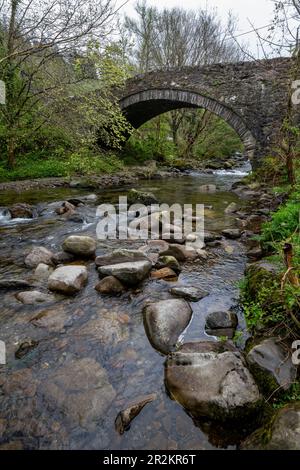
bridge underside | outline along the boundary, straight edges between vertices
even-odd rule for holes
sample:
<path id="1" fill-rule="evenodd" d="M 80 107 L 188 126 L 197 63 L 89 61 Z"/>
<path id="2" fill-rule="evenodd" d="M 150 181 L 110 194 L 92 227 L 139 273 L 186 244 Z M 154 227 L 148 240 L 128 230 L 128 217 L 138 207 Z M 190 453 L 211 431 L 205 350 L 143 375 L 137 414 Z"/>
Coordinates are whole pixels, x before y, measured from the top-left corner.
<path id="1" fill-rule="evenodd" d="M 160 89 L 152 89 L 139 92 L 124 98 L 120 102 L 120 106 L 127 118 L 134 128 L 137 128 L 154 117 L 169 111 L 182 108 L 201 108 L 209 111 L 224 119 L 237 133 L 241 139 L 244 145 L 246 155 L 252 160 L 257 146 L 256 140 L 241 117 L 224 103 L 198 93 L 184 90 Z"/>
<path id="2" fill-rule="evenodd" d="M 127 107 L 125 113 L 128 120 L 134 128 L 138 128 L 146 122 L 159 115 L 176 109 L 189 108 L 198 108 L 198 106 L 187 103 L 183 103 L 179 101 L 163 100 L 150 100 L 148 101 L 140 102 Z"/>

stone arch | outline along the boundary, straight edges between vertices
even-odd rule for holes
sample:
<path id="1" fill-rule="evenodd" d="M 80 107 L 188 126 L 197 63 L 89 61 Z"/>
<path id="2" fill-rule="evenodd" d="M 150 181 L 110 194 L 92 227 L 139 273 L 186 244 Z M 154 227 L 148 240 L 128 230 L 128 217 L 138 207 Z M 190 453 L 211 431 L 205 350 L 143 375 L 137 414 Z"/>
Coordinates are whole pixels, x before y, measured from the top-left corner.
<path id="1" fill-rule="evenodd" d="M 256 148 L 256 140 L 255 138 L 240 115 L 235 112 L 226 104 L 197 92 L 178 89 L 147 89 L 130 95 L 120 100 L 120 106 L 130 122 L 136 129 L 152 118 L 165 112 L 180 108 L 200 108 L 205 109 L 224 119 L 236 132 L 243 143 L 248 158 L 252 159 Z"/>

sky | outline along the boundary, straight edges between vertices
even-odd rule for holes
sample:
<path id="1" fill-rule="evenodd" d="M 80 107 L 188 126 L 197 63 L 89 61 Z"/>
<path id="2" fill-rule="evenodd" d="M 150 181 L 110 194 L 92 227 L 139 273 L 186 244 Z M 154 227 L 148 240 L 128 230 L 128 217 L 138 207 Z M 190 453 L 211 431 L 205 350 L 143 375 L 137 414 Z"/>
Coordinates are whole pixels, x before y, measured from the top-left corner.
<path id="1" fill-rule="evenodd" d="M 272 0 L 186 0 L 182 1 L 174 0 L 148 0 L 148 4 L 156 7 L 163 8 L 181 7 L 187 9 L 196 9 L 200 7 L 205 8 L 206 4 L 210 7 L 216 7 L 221 18 L 226 18 L 229 11 L 232 11 L 233 14 L 238 17 L 238 33 L 242 33 L 247 32 L 252 29 L 251 25 L 248 20 L 257 28 L 262 27 L 271 23 L 273 16 L 273 10 L 274 4 Z M 255 33 L 252 33 L 238 38 L 249 45 L 248 46 L 252 52 L 257 54 L 257 37 Z M 131 16 L 134 15 L 134 6 L 137 0 L 129 0 L 127 4 L 122 8 L 121 13 L 123 12 Z M 260 32 L 263 33 L 264 29 Z"/>

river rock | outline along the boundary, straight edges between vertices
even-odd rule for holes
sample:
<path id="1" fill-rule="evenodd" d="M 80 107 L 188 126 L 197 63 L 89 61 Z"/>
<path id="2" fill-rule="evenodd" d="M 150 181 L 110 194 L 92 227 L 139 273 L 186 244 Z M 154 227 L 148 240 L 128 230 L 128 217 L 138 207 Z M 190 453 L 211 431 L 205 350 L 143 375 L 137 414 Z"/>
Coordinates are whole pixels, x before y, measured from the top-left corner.
<path id="1" fill-rule="evenodd" d="M 286 450 L 300 450 L 300 402 L 298 402 L 289 405 L 278 411 L 276 415 L 268 425 L 256 431 L 245 440 L 241 446 L 241 450 L 277 450 L 281 451 Z"/>
<path id="2" fill-rule="evenodd" d="M 92 338 L 96 340 L 97 344 L 106 345 L 110 347 L 114 346 L 123 341 L 128 341 L 129 337 L 128 319 L 127 323 L 123 321 L 123 318 L 120 313 L 110 309 L 109 311 L 102 311 L 98 314 L 96 318 L 93 318 L 86 323 L 80 327 L 80 334 L 88 338 Z"/>
<path id="3" fill-rule="evenodd" d="M 215 346 L 215 350 L 212 342 L 209 352 L 202 352 L 195 342 L 190 344 L 176 352 L 168 355 L 165 365 L 165 383 L 170 396 L 179 403 L 190 413 L 197 418 L 205 417 L 215 421 L 237 420 L 242 421 L 257 411 L 261 403 L 261 397 L 257 386 L 251 374 L 246 367 L 240 353 L 227 350 L 219 353 L 220 345 Z"/>
<path id="4" fill-rule="evenodd" d="M 170 268 L 178 274 L 182 271 L 180 264 L 174 256 L 160 256 L 155 266 L 158 269 L 166 267 Z"/>
<path id="5" fill-rule="evenodd" d="M 204 242 L 207 243 L 216 241 L 221 239 L 221 236 L 218 234 L 211 232 L 206 232 L 208 231 L 204 232 Z"/>
<path id="6" fill-rule="evenodd" d="M 237 239 L 241 237 L 241 231 L 238 229 L 226 229 L 222 231 L 222 233 L 226 238 L 233 239 Z"/>
<path id="7" fill-rule="evenodd" d="M 238 211 L 239 209 L 239 207 L 237 203 L 233 202 L 229 204 L 226 208 L 224 212 L 226 213 L 224 214 L 231 214 Z"/>
<path id="8" fill-rule="evenodd" d="M 184 300 L 178 299 L 171 299 L 150 304 L 145 307 L 143 311 L 144 326 L 149 340 L 153 347 L 162 353 L 167 354 L 174 349 L 179 338 L 182 333 L 188 325 L 192 316 L 192 310 L 188 303 Z"/>
<path id="9" fill-rule="evenodd" d="M 61 251 L 54 254 L 53 255 L 51 259 L 54 265 L 64 264 L 65 263 L 69 263 L 75 260 L 75 256 L 73 254 L 65 252 L 66 251 Z"/>
<path id="10" fill-rule="evenodd" d="M 202 185 L 199 187 L 199 191 L 202 193 L 212 193 L 216 192 L 216 185 L 212 184 L 205 184 L 207 185 Z"/>
<path id="11" fill-rule="evenodd" d="M 118 249 L 113 251 L 112 253 L 96 257 L 95 262 L 96 266 L 100 267 L 105 266 L 129 262 L 142 261 L 149 260 L 146 254 L 139 250 Z"/>
<path id="12" fill-rule="evenodd" d="M 166 268 L 162 268 L 156 271 L 151 272 L 151 278 L 154 279 L 158 279 L 156 280 L 162 279 L 172 281 L 177 280 L 177 276 L 176 272 L 171 269 L 172 268 L 164 267 Z"/>
<path id="13" fill-rule="evenodd" d="M 11 215 L 11 218 L 33 218 L 37 215 L 36 211 L 34 207 L 28 204 L 24 203 L 18 203 L 8 208 L 8 209 Z"/>
<path id="14" fill-rule="evenodd" d="M 168 243 L 166 241 L 162 240 L 148 240 L 146 245 L 140 248 L 139 251 L 141 251 L 147 255 L 149 253 L 155 253 L 159 254 L 164 251 L 166 251 L 169 247 Z"/>
<path id="15" fill-rule="evenodd" d="M 53 267 L 48 265 L 44 263 L 39 263 L 35 270 L 34 274 L 34 278 L 38 280 L 47 280 L 52 272 L 53 272 Z"/>
<path id="16" fill-rule="evenodd" d="M 259 234 L 261 231 L 262 224 L 268 220 L 268 218 L 267 216 L 251 214 L 246 220 L 246 229 L 251 231 L 255 233 L 255 234 Z"/>
<path id="17" fill-rule="evenodd" d="M 48 265 L 52 265 L 52 261 L 53 253 L 49 250 L 41 246 L 38 246 L 33 248 L 30 253 L 26 256 L 25 261 L 25 265 L 30 268 L 35 268 L 41 263 L 47 264 Z"/>
<path id="18" fill-rule="evenodd" d="M 49 290 L 56 291 L 67 295 L 71 295 L 77 293 L 83 288 L 87 281 L 88 277 L 87 269 L 83 266 L 70 265 L 66 266 L 59 267 L 51 274 L 48 280 L 48 286 Z"/>
<path id="19" fill-rule="evenodd" d="M 68 217 L 74 214 L 76 209 L 74 205 L 67 201 L 64 201 L 61 206 L 55 209 L 55 212 L 59 215 L 63 215 L 66 217 Z"/>
<path id="20" fill-rule="evenodd" d="M 126 285 L 133 286 L 138 284 L 142 281 L 148 276 L 150 272 L 152 267 L 152 263 L 148 260 L 140 260 L 142 261 L 127 262 L 98 267 L 98 270 L 101 276 L 113 276 Z"/>
<path id="21" fill-rule="evenodd" d="M 123 293 L 125 289 L 123 285 L 116 277 L 112 276 L 107 276 L 98 282 L 95 288 L 100 294 L 105 295 L 105 294 L 110 295 L 119 294 Z"/>
<path id="22" fill-rule="evenodd" d="M 291 355 L 288 348 L 284 348 L 276 338 L 268 338 L 255 346 L 250 350 L 247 356 L 247 362 L 252 373 L 264 393 L 270 394 L 276 390 L 288 390 L 292 383 L 295 382 L 297 375 L 297 367 L 293 365 Z"/>
<path id="23" fill-rule="evenodd" d="M 106 415 L 107 411 L 116 395 L 114 390 L 110 383 L 106 372 L 97 361 L 89 357 L 81 359 L 78 358 L 70 360 L 58 368 L 52 374 L 47 381 L 42 382 L 40 391 L 43 396 L 43 401 L 47 409 L 53 410 L 57 413 L 61 413 L 68 420 L 77 425 L 90 428 L 96 425 L 97 422 Z"/>
<path id="24" fill-rule="evenodd" d="M 39 303 L 48 302 L 54 301 L 55 300 L 54 296 L 40 292 L 41 291 L 28 291 L 24 292 L 20 292 L 15 295 L 16 299 L 23 303 L 23 304 L 32 305 Z"/>
<path id="25" fill-rule="evenodd" d="M 170 288 L 170 293 L 178 297 L 181 297 L 189 301 L 196 302 L 209 295 L 209 293 L 200 288 L 192 286 L 178 286 Z"/>
<path id="26" fill-rule="evenodd" d="M 229 311 L 225 312 L 221 311 L 219 312 L 213 312 L 208 315 L 206 319 L 206 327 L 210 329 L 227 328 L 236 328 L 237 324 L 237 317 L 235 313 Z"/>
<path id="27" fill-rule="evenodd" d="M 260 246 L 256 246 L 247 251 L 247 256 L 250 260 L 255 261 L 259 260 L 262 258 L 263 254 L 262 248 Z"/>
<path id="28" fill-rule="evenodd" d="M 227 312 L 213 312 L 208 315 L 206 319 L 205 330 L 208 335 L 224 337 L 231 339 L 233 338 L 238 321 L 235 313 L 229 311 Z"/>
<path id="29" fill-rule="evenodd" d="M 96 247 L 96 241 L 92 238 L 88 236 L 83 236 L 73 235 L 66 238 L 62 246 L 63 250 L 76 256 L 87 258 L 93 257 L 95 255 Z"/>
<path id="30" fill-rule="evenodd" d="M 156 204 L 158 203 L 158 199 L 152 193 L 148 192 L 140 191 L 133 189 L 131 189 L 127 194 L 127 200 L 130 205 L 139 203 L 144 205 L 147 206 L 152 204 Z"/>
<path id="31" fill-rule="evenodd" d="M 177 259 L 177 261 L 195 260 L 199 256 L 197 252 L 194 250 L 187 250 L 184 246 L 177 244 L 171 244 L 167 250 L 162 252 L 161 251 L 161 256 L 171 256 Z"/>
<path id="32" fill-rule="evenodd" d="M 132 421 L 141 411 L 147 404 L 155 400 L 157 396 L 155 393 L 146 396 L 130 404 L 126 409 L 119 412 L 115 421 L 115 428 L 117 432 L 122 435 L 125 431 L 129 430 Z"/>

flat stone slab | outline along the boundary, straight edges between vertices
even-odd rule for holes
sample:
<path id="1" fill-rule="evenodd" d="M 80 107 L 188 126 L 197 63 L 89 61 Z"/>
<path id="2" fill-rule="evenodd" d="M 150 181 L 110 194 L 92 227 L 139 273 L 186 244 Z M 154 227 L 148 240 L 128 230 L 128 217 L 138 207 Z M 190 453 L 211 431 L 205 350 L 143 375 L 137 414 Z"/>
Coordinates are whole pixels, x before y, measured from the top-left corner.
<path id="1" fill-rule="evenodd" d="M 178 297 L 181 297 L 189 301 L 196 302 L 209 295 L 209 293 L 200 288 L 192 286 L 178 286 L 170 288 L 170 293 Z"/>
<path id="2" fill-rule="evenodd" d="M 144 280 L 149 274 L 152 267 L 152 263 L 148 260 L 144 260 L 140 261 L 128 262 L 110 265 L 105 266 L 101 266 L 98 270 L 101 275 L 106 276 L 113 276 L 123 283 L 127 285 L 133 286 L 138 284 Z"/>
<path id="3" fill-rule="evenodd" d="M 87 269 L 83 266 L 70 265 L 57 268 L 50 276 L 48 280 L 48 286 L 49 290 L 56 291 L 67 295 L 71 295 L 76 293 L 80 291 L 85 285 L 87 281 L 88 277 Z"/>

